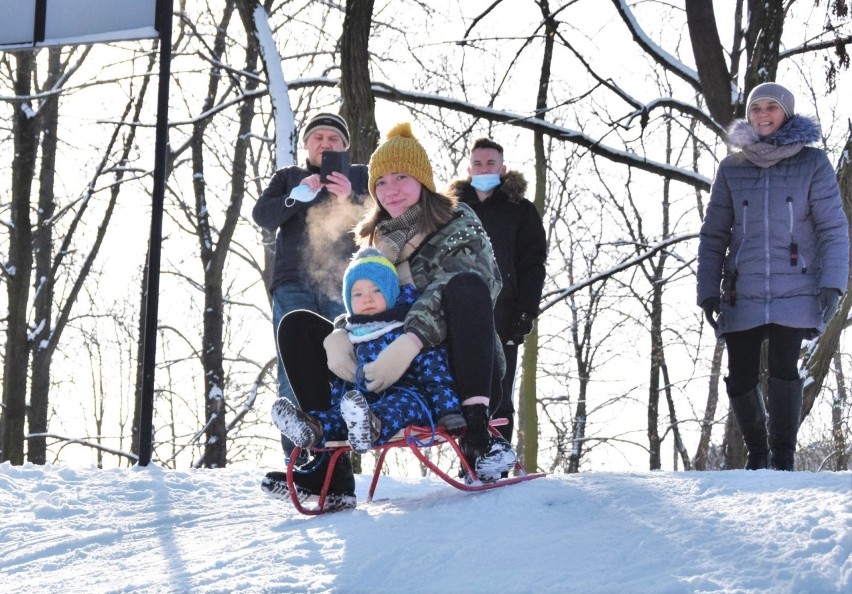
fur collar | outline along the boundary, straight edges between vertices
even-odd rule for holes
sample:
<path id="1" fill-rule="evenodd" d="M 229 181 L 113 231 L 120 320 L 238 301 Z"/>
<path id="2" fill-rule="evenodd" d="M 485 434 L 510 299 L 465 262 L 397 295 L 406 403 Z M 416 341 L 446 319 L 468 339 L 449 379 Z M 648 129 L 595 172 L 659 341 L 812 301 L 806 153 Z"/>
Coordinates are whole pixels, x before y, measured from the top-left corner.
<path id="1" fill-rule="evenodd" d="M 519 172 L 510 170 L 505 175 L 501 177 L 501 185 L 496 188 L 495 192 L 492 196 L 502 195 L 509 203 L 519 203 L 524 200 L 528 184 L 523 175 Z M 464 202 L 469 202 L 471 197 L 476 198 L 475 191 L 470 184 L 470 175 L 465 179 L 460 178 L 452 181 L 446 191 L 449 196 L 454 197 L 458 200 Z"/>
<path id="2" fill-rule="evenodd" d="M 737 119 L 729 126 L 727 141 L 730 146 L 741 149 L 746 146 L 754 145 L 759 142 L 780 146 L 792 144 L 797 142 L 814 143 L 820 139 L 820 129 L 815 120 L 806 116 L 794 115 L 773 135 L 762 139 L 745 119 Z"/>

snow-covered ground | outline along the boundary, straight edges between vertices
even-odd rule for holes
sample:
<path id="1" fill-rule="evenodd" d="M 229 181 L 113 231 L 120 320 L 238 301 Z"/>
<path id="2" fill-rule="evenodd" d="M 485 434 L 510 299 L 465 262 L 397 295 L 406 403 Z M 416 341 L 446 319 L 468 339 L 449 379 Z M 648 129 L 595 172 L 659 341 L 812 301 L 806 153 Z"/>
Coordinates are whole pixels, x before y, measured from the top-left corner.
<path id="1" fill-rule="evenodd" d="M 572 592 L 581 593 L 670 592 L 852 592 L 852 473 L 783 473 L 768 471 L 591 473 L 553 476 L 483 493 L 465 494 L 435 478 L 411 479 L 383 476 L 373 503 L 365 503 L 369 477 L 357 476 L 358 509 L 315 517 L 301 516 L 287 503 L 267 497 L 258 487 L 265 469 L 167 471 L 156 467 L 125 469 L 17 466 L 0 464 L 0 592 L 54 593 L 149 592 Z"/>

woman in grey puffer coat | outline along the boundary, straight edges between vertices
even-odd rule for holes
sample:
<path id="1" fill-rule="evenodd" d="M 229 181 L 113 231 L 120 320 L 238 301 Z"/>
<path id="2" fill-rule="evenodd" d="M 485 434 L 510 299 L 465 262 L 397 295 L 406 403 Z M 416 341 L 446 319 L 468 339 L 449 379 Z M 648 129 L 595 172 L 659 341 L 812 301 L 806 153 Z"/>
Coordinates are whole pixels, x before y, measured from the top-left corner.
<path id="1" fill-rule="evenodd" d="M 778 83 L 766 83 L 756 86 L 747 98 L 747 119 L 734 122 L 729 131 L 728 144 L 741 150 L 720 162 L 700 235 L 697 280 L 697 301 L 717 336 L 725 338 L 728 358 L 727 390 L 732 410 L 748 447 L 747 469 L 771 468 L 793 470 L 804 380 L 800 378 L 797 365 L 802 340 L 820 335 L 835 311 L 847 284 L 849 265 L 849 231 L 834 171 L 824 151 L 807 145 L 820 139 L 818 125 L 808 118 L 795 114 L 793 94 Z M 766 426 L 766 410 L 759 386 L 761 342 L 768 339 L 768 393 L 769 431 Z"/>

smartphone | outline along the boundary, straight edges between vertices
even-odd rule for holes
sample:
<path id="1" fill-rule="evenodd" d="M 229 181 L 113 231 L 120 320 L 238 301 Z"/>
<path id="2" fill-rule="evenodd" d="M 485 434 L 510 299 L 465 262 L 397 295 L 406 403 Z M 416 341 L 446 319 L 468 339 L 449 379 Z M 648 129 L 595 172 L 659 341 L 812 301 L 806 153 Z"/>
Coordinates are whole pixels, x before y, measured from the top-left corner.
<path id="1" fill-rule="evenodd" d="M 325 151 L 322 155 L 321 169 L 320 172 L 322 183 L 329 183 L 328 175 L 333 172 L 339 172 L 349 178 L 350 168 L 350 154 L 346 151 L 337 152 L 335 151 Z"/>

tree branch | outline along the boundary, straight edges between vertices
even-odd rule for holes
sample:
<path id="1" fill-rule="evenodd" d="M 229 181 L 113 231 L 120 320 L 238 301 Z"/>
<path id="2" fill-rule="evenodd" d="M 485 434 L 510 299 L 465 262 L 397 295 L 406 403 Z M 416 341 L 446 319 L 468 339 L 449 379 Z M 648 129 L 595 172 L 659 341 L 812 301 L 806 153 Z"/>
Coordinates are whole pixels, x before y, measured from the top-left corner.
<path id="1" fill-rule="evenodd" d="M 672 237 L 650 248 L 644 252 L 625 261 L 617 265 L 606 271 L 601 272 L 561 290 L 554 292 L 556 296 L 540 307 L 540 313 L 542 313 L 559 302 L 576 292 L 596 282 L 607 279 L 617 273 L 632 267 L 651 257 L 658 252 L 666 249 L 672 245 L 684 241 L 697 238 L 699 233 L 691 233 Z"/>

